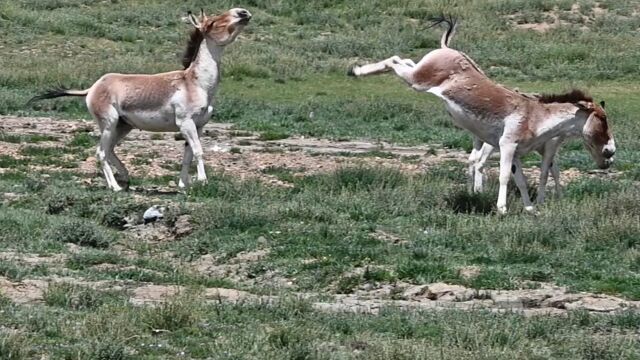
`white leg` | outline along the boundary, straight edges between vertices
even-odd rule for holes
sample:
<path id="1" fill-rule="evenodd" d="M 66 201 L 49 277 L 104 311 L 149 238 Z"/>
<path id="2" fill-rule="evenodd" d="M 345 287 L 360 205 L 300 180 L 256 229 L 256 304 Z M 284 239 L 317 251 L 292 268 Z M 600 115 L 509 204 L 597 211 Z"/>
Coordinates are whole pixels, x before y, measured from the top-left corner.
<path id="1" fill-rule="evenodd" d="M 190 182 L 189 169 L 193 159 L 193 152 L 187 141 L 185 144 L 184 156 L 182 161 L 182 165 L 179 182 L 178 186 L 181 188 L 185 188 L 189 186 Z"/>
<path id="2" fill-rule="evenodd" d="M 115 167 L 117 172 L 115 177 L 118 182 L 124 184 L 128 187 L 129 179 L 129 174 L 125 166 L 117 156 L 114 151 L 114 150 L 117 145 L 133 128 L 129 125 L 123 121 L 119 121 L 118 125 L 117 125 L 115 130 L 113 142 L 111 147 L 107 153 L 107 158 L 110 164 L 111 164 Z"/>
<path id="3" fill-rule="evenodd" d="M 482 147 L 474 167 L 474 192 L 483 192 L 484 169 L 486 162 L 491 154 L 492 154 L 495 148 L 491 145 L 487 143 L 483 143 Z"/>
<path id="4" fill-rule="evenodd" d="M 477 137 L 473 136 L 473 147 L 468 159 L 468 178 L 469 176 L 468 188 L 469 192 L 474 191 L 475 193 L 475 186 L 477 179 L 475 178 L 476 172 L 475 170 L 476 164 L 479 159 L 481 151 L 482 146 L 482 142 Z"/>
<path id="5" fill-rule="evenodd" d="M 526 178 L 524 175 L 521 162 L 519 159 L 514 158 L 513 163 L 513 170 L 514 179 L 515 183 L 518 188 L 522 198 L 525 210 L 525 211 L 532 212 L 535 210 L 530 198 L 527 185 Z"/>
<path id="6" fill-rule="evenodd" d="M 542 154 L 543 159 L 542 159 L 540 179 L 536 203 L 541 204 L 544 202 L 546 193 L 546 187 L 549 175 L 549 169 L 556 180 L 556 175 L 559 177 L 559 171 L 556 165 L 554 171 L 554 158 L 562 141 L 558 138 L 555 138 L 545 143 L 542 151 L 538 151 Z M 558 182 L 556 181 L 556 192 L 558 188 Z"/>
<path id="7" fill-rule="evenodd" d="M 203 159 L 203 150 L 199 138 L 199 131 L 196 127 L 194 122 L 191 119 L 179 122 L 180 130 L 190 147 L 195 158 L 197 162 L 197 181 L 207 182 Z M 185 153 L 186 156 L 186 150 Z"/>
<path id="8" fill-rule="evenodd" d="M 415 65 L 413 61 L 409 59 L 402 59 L 396 55 L 390 58 L 377 63 L 360 66 L 354 66 L 349 72 L 349 74 L 357 77 L 382 73 L 394 70 L 398 76 L 402 77 L 407 82 L 412 83 L 411 78 Z"/>
<path id="9" fill-rule="evenodd" d="M 99 145 L 97 146 L 96 157 L 101 165 L 108 187 L 115 191 L 121 191 L 122 189 L 118 184 L 114 176 L 108 160 L 108 151 L 112 148 L 112 144 L 114 140 L 115 131 L 117 120 L 109 122 L 105 120 L 105 126 L 102 132 Z"/>
<path id="10" fill-rule="evenodd" d="M 516 147 L 516 144 L 512 143 L 508 143 L 501 141 L 500 144 L 500 160 L 499 191 L 497 205 L 498 214 L 506 214 L 507 210 L 506 204 L 507 202 L 507 195 L 508 185 L 511 175 L 511 168 L 513 163 L 513 159 Z"/>

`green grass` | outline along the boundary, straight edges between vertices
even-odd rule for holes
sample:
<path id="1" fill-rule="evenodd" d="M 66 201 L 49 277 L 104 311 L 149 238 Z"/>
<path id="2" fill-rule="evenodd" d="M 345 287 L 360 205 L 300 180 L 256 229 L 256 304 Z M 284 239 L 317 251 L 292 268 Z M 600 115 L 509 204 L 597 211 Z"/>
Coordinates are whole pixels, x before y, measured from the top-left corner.
<path id="1" fill-rule="evenodd" d="M 0 359 L 159 359 L 163 358 L 224 359 L 531 359 L 632 359 L 640 357 L 636 334 L 640 318 L 633 310 L 609 316 L 570 311 L 567 318 L 535 317 L 479 311 L 410 312 L 384 308 L 379 315 L 329 314 L 314 310 L 309 302 L 287 298 L 295 292 L 352 293 L 367 284 L 447 282 L 480 289 L 516 289 L 539 281 L 636 300 L 640 299 L 639 211 L 640 127 L 634 115 L 640 113 L 637 32 L 640 22 L 633 1 L 600 0 L 605 16 L 585 22 L 595 1 L 389 1 L 249 1 L 244 4 L 255 16 L 245 33 L 225 53 L 215 121 L 234 123 L 235 136 L 259 135 L 264 141 L 300 136 L 338 140 L 363 139 L 429 147 L 429 157 L 438 149 L 471 150 L 470 135 L 454 127 L 441 103 L 430 95 L 415 93 L 393 75 L 356 79 L 346 77 L 348 66 L 398 55 L 416 60 L 438 45 L 442 29 L 427 29 L 427 18 L 445 11 L 463 19 L 452 45 L 470 55 L 491 78 L 524 91 L 555 92 L 577 87 L 588 89 L 598 101 L 605 100 L 618 147 L 614 169 L 625 173 L 618 177 L 580 177 L 566 185 L 564 198 L 543 205 L 537 218 L 523 213 L 518 192 L 509 187 L 509 217 L 495 216 L 496 180 L 489 178 L 485 194 L 469 194 L 466 189 L 466 165 L 451 160 L 414 175 L 363 165 L 309 176 L 303 168 L 272 166 L 261 171 L 291 185 L 284 188 L 213 172 L 207 185 L 195 184 L 187 193 L 110 193 L 102 185 L 80 186 L 76 166 L 93 153 L 97 139 L 87 133 L 76 133 L 64 141 L 48 134 L 0 133 L 0 143 L 17 147 L 18 155 L 0 154 L 0 192 L 23 195 L 16 200 L 0 204 L 0 247 L 5 251 L 67 255 L 57 265 L 32 264 L 11 260 L 0 260 L 0 275 L 14 281 L 57 276 L 97 281 L 183 285 L 188 291 L 162 305 L 141 308 L 128 303 L 129 290 L 100 290 L 72 283 L 51 283 L 40 305 L 16 305 L 0 294 Z M 0 4 L 0 114 L 89 119 L 83 100 L 52 99 L 25 108 L 28 98 L 57 84 L 86 89 L 105 72 L 152 73 L 177 69 L 189 27 L 180 20 L 187 10 L 219 11 L 237 4 L 190 0 L 177 7 L 170 1 L 19 0 Z M 154 204 L 167 205 L 168 232 L 181 214 L 191 214 L 192 233 L 177 240 L 138 239 L 125 225 L 138 222 L 145 209 Z M 203 287 L 223 287 L 284 296 L 278 303 L 204 303 L 199 296 Z M 237 254 L 269 249 L 267 255 L 242 267 L 237 274 L 201 273 L 193 269 L 203 254 L 214 256 L 216 266 L 233 265 Z M 568 141 L 557 158 L 562 169 L 575 168 L 583 172 L 595 167 L 580 140 Z M 545 22 L 556 6 L 565 25 L 542 34 L 514 28 L 511 23 Z M 132 185 L 144 188 L 176 181 L 176 175 L 132 178 Z M 376 157 L 405 162 L 416 158 L 398 156 L 383 150 L 337 156 Z M 473 278 L 461 277 L 459 270 L 472 265 L 481 271 Z M 381 230 L 403 240 L 395 244 L 374 236 Z M 526 167 L 538 165 L 538 155 L 524 157 Z M 132 166 L 145 167 L 150 158 L 138 157 Z M 290 281 L 290 288 L 282 288 L 270 276 Z M 581 15 L 570 12 L 573 3 L 581 4 Z"/>

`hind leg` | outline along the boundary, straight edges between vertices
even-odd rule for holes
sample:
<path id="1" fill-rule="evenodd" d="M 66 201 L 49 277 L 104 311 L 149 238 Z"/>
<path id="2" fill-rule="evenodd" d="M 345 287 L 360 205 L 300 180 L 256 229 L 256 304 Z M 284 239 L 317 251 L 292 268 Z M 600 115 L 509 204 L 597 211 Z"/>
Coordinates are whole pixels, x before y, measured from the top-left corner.
<path id="1" fill-rule="evenodd" d="M 110 158 L 109 153 L 112 150 L 115 143 L 115 137 L 117 133 L 117 126 L 119 117 L 117 111 L 113 108 L 108 108 L 107 110 L 99 114 L 94 114 L 101 128 L 101 134 L 99 144 L 96 150 L 96 157 L 101 167 L 109 188 L 115 191 L 121 191 L 122 189 L 118 184 L 115 178 L 109 163 Z"/>
<path id="2" fill-rule="evenodd" d="M 190 182 L 189 169 L 193 159 L 193 152 L 191 147 L 190 147 L 188 142 L 186 142 L 185 145 L 184 157 L 183 157 L 179 183 L 178 186 L 181 188 L 185 188 L 189 186 Z"/>
<path id="3" fill-rule="evenodd" d="M 117 125 L 114 132 L 114 139 L 112 145 L 107 154 L 109 163 L 113 165 L 116 169 L 115 177 L 118 184 L 126 189 L 130 188 L 129 187 L 129 175 L 128 171 L 124 165 L 114 152 L 116 145 L 134 128 L 120 119 Z"/>

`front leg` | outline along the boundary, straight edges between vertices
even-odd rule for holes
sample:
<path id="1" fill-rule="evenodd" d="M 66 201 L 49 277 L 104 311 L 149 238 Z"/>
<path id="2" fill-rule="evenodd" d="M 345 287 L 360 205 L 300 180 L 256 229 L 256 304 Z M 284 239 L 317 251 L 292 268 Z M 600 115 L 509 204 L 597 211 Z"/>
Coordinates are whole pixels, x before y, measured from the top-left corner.
<path id="1" fill-rule="evenodd" d="M 377 63 L 360 66 L 354 66 L 349 70 L 348 75 L 358 77 L 383 73 L 388 72 L 392 70 L 396 72 L 396 74 L 412 85 L 412 77 L 414 69 L 416 65 L 411 59 L 402 59 L 396 55 L 390 58 Z"/>
<path id="2" fill-rule="evenodd" d="M 207 180 L 203 160 L 203 150 L 200 142 L 199 135 L 202 130 L 197 128 L 193 120 L 190 118 L 181 121 L 177 121 L 181 133 L 185 138 L 190 149 L 197 162 L 197 180 L 204 182 Z M 183 161 L 183 167 L 181 177 L 182 177 L 184 170 L 184 166 L 187 159 L 186 158 L 188 154 L 185 148 L 185 158 Z"/>
<path id="3" fill-rule="evenodd" d="M 507 211 L 506 202 L 507 204 L 507 197 L 508 183 L 510 179 L 514 156 L 516 147 L 515 143 L 500 140 L 500 159 L 499 190 L 497 205 L 498 214 L 505 215 Z"/>

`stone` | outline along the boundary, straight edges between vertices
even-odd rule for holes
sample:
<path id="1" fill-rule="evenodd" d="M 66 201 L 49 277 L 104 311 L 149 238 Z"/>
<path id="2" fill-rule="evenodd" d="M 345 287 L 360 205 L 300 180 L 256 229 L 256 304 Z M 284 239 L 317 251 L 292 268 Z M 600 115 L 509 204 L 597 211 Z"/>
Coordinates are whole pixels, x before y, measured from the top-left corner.
<path id="1" fill-rule="evenodd" d="M 144 224 L 152 223 L 157 221 L 163 218 L 164 216 L 163 211 L 164 213 L 164 208 L 157 205 L 153 205 L 144 212 L 143 217 Z"/>
<path id="2" fill-rule="evenodd" d="M 428 289 L 428 285 L 409 285 L 404 291 L 402 295 L 405 299 L 410 299 L 422 296 Z"/>
<path id="3" fill-rule="evenodd" d="M 542 301 L 541 306 L 544 307 L 548 307 L 562 309 L 566 309 L 567 304 L 575 302 L 579 300 L 585 296 L 585 294 L 562 294 L 560 295 L 552 296 Z"/>
<path id="4" fill-rule="evenodd" d="M 626 302 L 623 300 L 615 298 L 601 296 L 587 296 L 575 302 L 565 304 L 567 310 L 583 309 L 588 311 L 599 312 L 610 312 L 620 310 L 626 306 Z"/>
<path id="5" fill-rule="evenodd" d="M 436 283 L 428 285 L 426 293 L 426 297 L 431 300 L 450 301 L 465 301 L 473 299 L 475 292 L 463 286 L 459 285 L 454 285 L 443 283 Z"/>
<path id="6" fill-rule="evenodd" d="M 193 227 L 192 227 L 190 222 L 191 220 L 191 216 L 189 215 L 182 215 L 177 217 L 176 222 L 175 222 L 173 231 L 175 234 L 177 238 L 179 238 L 185 236 L 189 234 L 193 231 Z"/>

